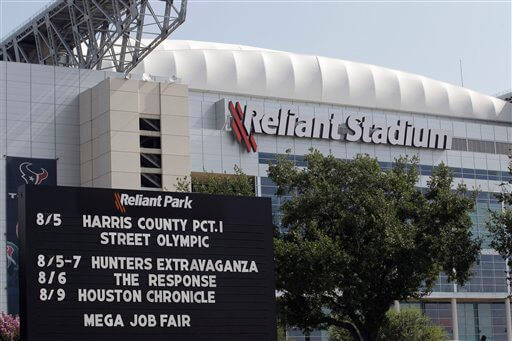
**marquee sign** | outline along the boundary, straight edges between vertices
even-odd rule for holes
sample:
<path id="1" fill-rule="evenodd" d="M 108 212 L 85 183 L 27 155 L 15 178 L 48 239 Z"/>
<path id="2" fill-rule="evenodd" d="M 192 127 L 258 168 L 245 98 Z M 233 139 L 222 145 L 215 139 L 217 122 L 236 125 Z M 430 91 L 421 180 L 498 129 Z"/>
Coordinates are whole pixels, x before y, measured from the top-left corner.
<path id="1" fill-rule="evenodd" d="M 342 140 L 352 142 L 359 141 L 364 143 L 385 144 L 423 148 L 442 149 L 451 149 L 452 141 L 452 132 L 448 131 L 414 126 L 411 122 L 399 120 L 396 124 L 389 125 L 376 123 L 372 124 L 366 115 L 349 115 L 344 122 L 340 116 L 332 114 L 325 118 L 300 116 L 290 110 L 280 109 L 276 112 L 266 113 L 250 110 L 245 106 L 243 110 L 239 102 L 234 103 L 230 101 L 228 106 L 232 116 L 231 127 L 239 143 L 243 141 L 248 151 L 256 152 L 256 145 L 253 134 L 259 134 L 294 137 L 299 138 L 311 138 L 333 140 Z M 349 129 L 347 133 L 342 134 L 339 129 L 343 126 Z"/>
<path id="2" fill-rule="evenodd" d="M 91 340 L 180 340 L 185 341 L 276 340 L 275 290 L 270 199 L 266 198 L 215 196 L 198 194 L 41 186 L 25 186 L 19 193 L 21 256 L 20 272 L 22 341 Z"/>

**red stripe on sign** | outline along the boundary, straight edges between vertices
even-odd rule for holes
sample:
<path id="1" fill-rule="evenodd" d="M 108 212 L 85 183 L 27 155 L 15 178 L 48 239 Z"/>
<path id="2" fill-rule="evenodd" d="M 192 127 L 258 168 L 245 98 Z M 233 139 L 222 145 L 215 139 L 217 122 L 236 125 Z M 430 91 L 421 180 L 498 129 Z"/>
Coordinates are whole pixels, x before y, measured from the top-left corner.
<path id="1" fill-rule="evenodd" d="M 251 135 L 250 138 L 249 137 L 252 147 L 253 151 L 256 152 L 257 150 L 257 145 L 253 135 Z"/>
<path id="2" fill-rule="evenodd" d="M 249 140 L 249 135 L 245 127 L 244 125 L 243 127 L 242 121 L 241 121 L 245 115 L 245 109 L 243 112 L 239 102 L 237 102 L 236 105 L 236 110 L 240 119 L 240 124 L 242 136 L 246 145 L 247 149 L 247 151 L 250 151 L 252 146 L 250 141 Z"/>
<path id="3" fill-rule="evenodd" d="M 231 121 L 231 125 L 233 132 L 234 132 L 237 139 L 240 144 L 242 138 L 239 130 L 234 120 Z"/>
<path id="4" fill-rule="evenodd" d="M 245 126 L 243 126 L 243 129 L 246 134 L 248 137 L 250 145 L 252 148 L 255 153 L 257 150 L 257 145 L 253 135 L 249 135 L 245 128 Z M 237 101 L 237 110 L 239 114 L 240 117 L 244 117 L 245 115 L 245 108 L 243 113 L 240 105 Z"/>
<path id="5" fill-rule="evenodd" d="M 126 208 L 122 205 L 121 200 L 120 194 L 116 192 L 114 194 L 115 200 L 115 204 L 119 211 L 124 214 L 125 212 L 126 214 Z"/>
<path id="6" fill-rule="evenodd" d="M 238 127 L 236 119 L 238 117 L 238 113 L 237 113 L 235 108 L 231 101 L 230 103 L 229 101 L 229 110 L 233 118 L 233 120 L 231 120 L 231 126 L 234 133 L 239 143 L 241 142 L 242 138 L 239 127 Z"/>
<path id="7" fill-rule="evenodd" d="M 236 110 L 232 102 L 229 102 L 229 109 L 232 115 L 236 125 L 237 126 L 242 139 L 243 139 L 247 149 L 247 151 L 250 151 L 251 147 L 245 129 L 242 124 L 240 117 L 242 117 L 241 112 L 237 112 L 239 111 L 237 110 L 240 105 L 237 101 L 237 104 L 236 102 L 237 108 Z"/>

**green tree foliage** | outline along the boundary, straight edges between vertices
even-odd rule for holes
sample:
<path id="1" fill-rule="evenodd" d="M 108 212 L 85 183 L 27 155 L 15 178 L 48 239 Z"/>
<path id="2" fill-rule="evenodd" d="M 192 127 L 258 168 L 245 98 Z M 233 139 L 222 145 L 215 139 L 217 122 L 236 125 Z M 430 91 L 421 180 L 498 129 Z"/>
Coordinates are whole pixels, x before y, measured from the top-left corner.
<path id="1" fill-rule="evenodd" d="M 340 328 L 333 326 L 331 326 L 328 330 L 328 341 L 354 341 L 354 339 L 349 332 L 345 329 Z"/>
<path id="2" fill-rule="evenodd" d="M 512 186 L 512 180 L 509 180 L 509 182 L 502 185 L 502 192 L 498 196 L 499 201 L 503 204 L 505 209 L 503 211 L 493 212 L 490 213 L 490 219 L 487 225 L 491 234 L 491 247 L 498 251 L 503 258 L 508 260 L 508 265 L 512 267 L 512 193 L 510 190 Z M 512 156 L 510 156 L 511 160 L 509 164 L 509 172 L 512 176 Z"/>
<path id="3" fill-rule="evenodd" d="M 418 176 L 416 159 L 399 159 L 391 171 L 383 172 L 376 159 L 361 155 L 348 163 L 315 151 L 306 156 L 308 168 L 300 169 L 284 158 L 269 167 L 269 176 L 278 186 L 278 194 L 293 193 L 294 197 L 283 205 L 283 225 L 289 227 L 290 232 L 275 239 L 276 285 L 281 294 L 279 298 L 287 323 L 307 331 L 317 327 L 324 328 L 331 326 L 347 329 L 356 340 L 378 340 L 378 332 L 386 320 L 386 314 L 393 301 L 421 297 L 431 291 L 440 271 L 445 271 L 450 280 L 463 284 L 469 277 L 471 267 L 480 249 L 480 243 L 472 237 L 469 213 L 474 207 L 474 197 L 469 197 L 463 184 L 451 190 L 453 178 L 448 168 L 442 164 L 434 170 L 424 195 L 416 187 Z"/>
<path id="4" fill-rule="evenodd" d="M 255 196 L 255 189 L 254 178 L 246 175 L 239 166 L 235 165 L 234 168 L 234 175 L 208 173 L 200 177 L 192 177 L 192 181 L 187 177 L 179 178 L 175 187 L 177 192 L 190 192 L 190 188 L 194 192 L 209 194 L 244 196 Z"/>
<path id="5" fill-rule="evenodd" d="M 286 332 L 285 327 L 280 324 L 278 324 L 277 329 L 277 341 L 286 341 Z"/>
<path id="6" fill-rule="evenodd" d="M 424 316 L 418 309 L 405 309 L 398 312 L 392 308 L 386 315 L 386 319 L 379 333 L 381 339 L 388 341 L 443 341 L 447 339 L 445 331 L 440 327 L 432 324 L 428 317 Z M 335 327 L 329 328 L 329 341 L 355 341 L 352 337 L 346 330 Z"/>
<path id="7" fill-rule="evenodd" d="M 223 195 L 250 196 L 255 196 L 255 187 L 254 178 L 248 176 L 243 172 L 241 168 L 236 165 L 234 167 L 234 175 L 220 174 L 209 173 L 201 177 L 192 177 L 191 181 L 186 177 L 178 179 L 178 183 L 175 187 L 178 192 L 190 192 L 190 188 L 194 192 L 210 194 Z M 285 330 L 282 324 L 278 324 L 277 335 L 277 341 L 286 341 Z"/>
<path id="8" fill-rule="evenodd" d="M 394 310 L 390 310 L 387 314 L 386 322 L 381 329 L 381 336 L 387 341 L 443 341 L 447 339 L 447 336 L 444 330 L 440 327 L 432 324 L 428 317 L 424 316 L 419 310 L 411 309 L 406 309 L 398 313 Z"/>

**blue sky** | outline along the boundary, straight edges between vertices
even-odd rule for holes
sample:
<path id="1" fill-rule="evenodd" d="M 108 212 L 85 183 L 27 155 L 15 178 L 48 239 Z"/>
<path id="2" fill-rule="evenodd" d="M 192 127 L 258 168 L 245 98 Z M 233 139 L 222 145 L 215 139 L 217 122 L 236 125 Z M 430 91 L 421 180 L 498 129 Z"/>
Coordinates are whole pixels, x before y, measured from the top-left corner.
<path id="1" fill-rule="evenodd" d="M 423 75 L 435 79 L 461 85 L 459 59 L 462 59 L 464 86 L 490 95 L 512 87 L 512 1 L 439 1 L 435 0 L 415 1 L 342 1 L 332 0 L 292 1 L 252 0 L 240 1 L 218 0 L 189 0 L 186 22 L 173 35 L 173 39 L 188 39 L 242 44 L 301 53 L 319 55 L 379 65 Z M 0 36 L 6 34 L 47 3 L 46 1 L 0 0 Z"/>

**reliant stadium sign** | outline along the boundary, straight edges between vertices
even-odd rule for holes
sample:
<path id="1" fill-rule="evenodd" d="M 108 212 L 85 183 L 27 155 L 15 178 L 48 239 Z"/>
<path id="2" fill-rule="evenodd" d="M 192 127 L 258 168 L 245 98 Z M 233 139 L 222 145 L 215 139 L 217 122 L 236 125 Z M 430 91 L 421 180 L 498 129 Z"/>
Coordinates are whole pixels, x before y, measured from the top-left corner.
<path id="1" fill-rule="evenodd" d="M 351 142 L 361 141 L 365 143 L 386 144 L 411 147 L 439 149 L 451 149 L 452 141 L 452 132 L 445 130 L 416 127 L 408 121 L 399 120 L 394 124 L 390 125 L 370 122 L 366 115 L 349 115 L 344 122 L 341 117 L 331 114 L 326 118 L 310 117 L 302 117 L 290 110 L 281 109 L 272 113 L 264 113 L 253 110 L 247 111 L 247 106 L 242 110 L 240 103 L 233 104 L 230 100 L 228 107 L 232 116 L 231 127 L 239 143 L 243 141 L 248 151 L 257 151 L 257 145 L 252 134 L 260 134 L 295 137 L 300 138 L 313 138 L 333 140 L 345 140 Z M 349 132 L 341 133 L 342 126 L 346 127 Z"/>

